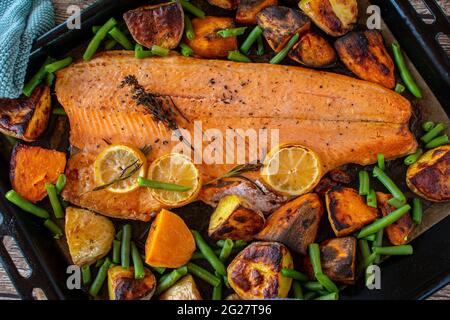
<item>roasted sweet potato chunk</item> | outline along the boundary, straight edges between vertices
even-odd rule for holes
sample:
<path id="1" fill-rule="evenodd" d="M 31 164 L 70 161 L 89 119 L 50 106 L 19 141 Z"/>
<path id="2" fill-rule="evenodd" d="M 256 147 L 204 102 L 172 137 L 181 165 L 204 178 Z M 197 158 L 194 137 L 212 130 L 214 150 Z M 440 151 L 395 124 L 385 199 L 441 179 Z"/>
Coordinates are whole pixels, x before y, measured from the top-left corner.
<path id="1" fill-rule="evenodd" d="M 341 60 L 347 67 L 352 72 L 362 79 L 376 83 L 391 89 L 395 86 L 394 65 L 393 61 L 384 46 L 382 36 L 380 32 L 376 30 L 370 30 L 362 32 L 352 32 L 338 39 L 335 43 L 335 47 Z"/>
<path id="2" fill-rule="evenodd" d="M 450 145 L 445 145 L 440 147 L 430 150 L 423 154 L 417 162 L 408 167 L 406 181 L 409 188 L 418 195 L 428 200 L 436 202 L 446 201 L 450 200 Z"/>
<path id="3" fill-rule="evenodd" d="M 208 3 L 215 6 L 228 10 L 232 10 L 237 8 L 238 4 L 238 0 L 207 0 Z"/>
<path id="4" fill-rule="evenodd" d="M 293 35 L 297 33 L 301 34 L 310 29 L 310 21 L 308 17 L 299 11 L 294 9 L 282 6 L 270 6 L 260 11 L 257 15 L 257 21 L 259 26 L 264 29 L 263 34 L 269 45 L 275 52 L 279 52 L 283 48 Z"/>
<path id="5" fill-rule="evenodd" d="M 221 199 L 217 207 L 211 217 L 208 232 L 210 237 L 216 239 L 222 239 L 243 240 L 248 241 L 252 240 L 253 236 L 261 230 L 264 226 L 265 220 L 263 214 L 251 209 L 248 203 L 243 199 L 236 195 L 229 195 Z"/>
<path id="6" fill-rule="evenodd" d="M 256 24 L 257 22 L 256 15 L 262 10 L 267 7 L 272 6 L 276 6 L 279 2 L 276 0 L 240 0 L 237 8 L 236 17 L 236 22 L 243 24 Z"/>
<path id="7" fill-rule="evenodd" d="M 254 237 L 259 240 L 272 241 L 281 242 L 297 253 L 306 254 L 308 245 L 315 241 L 320 220 L 324 210 L 321 202 L 317 194 L 310 193 L 299 197 L 287 203 L 271 214 L 267 220 L 266 226 Z"/>
<path id="8" fill-rule="evenodd" d="M 326 194 L 326 205 L 330 223 L 337 237 L 339 237 L 348 235 L 361 228 L 365 225 L 373 221 L 377 218 L 377 209 L 367 206 L 365 199 L 354 189 L 340 186 L 336 186 L 328 191 Z"/>
<path id="9" fill-rule="evenodd" d="M 300 0 L 299 5 L 300 9 L 313 20 L 314 23 L 326 33 L 333 36 L 339 36 L 343 35 L 352 29 L 354 24 L 357 22 L 358 10 L 358 5 L 356 0 Z"/>
<path id="10" fill-rule="evenodd" d="M 385 232 L 390 242 L 394 245 L 402 245 L 408 242 L 408 237 L 413 230 L 414 224 L 411 218 L 410 213 L 407 213 L 398 220 L 392 224 L 385 228 Z M 391 195 L 380 192 L 376 192 L 377 197 L 378 207 L 384 217 L 397 209 L 386 202 L 393 197 Z"/>
<path id="11" fill-rule="evenodd" d="M 50 88 L 43 84 L 36 87 L 30 97 L 22 96 L 16 99 L 0 99 L 0 132 L 26 141 L 34 141 L 45 131 L 49 119 L 51 108 Z"/>
<path id="12" fill-rule="evenodd" d="M 184 28 L 184 12 L 178 1 L 148 6 L 143 6 L 133 10 L 128 11 L 124 13 L 123 17 L 131 34 L 137 43 L 149 48 L 155 45 L 170 49 L 176 48 L 182 37 Z"/>
<path id="13" fill-rule="evenodd" d="M 65 153 L 53 150 L 46 149 L 36 146 L 30 146 L 20 143 L 15 146 L 11 156 L 10 169 L 10 178 L 13 189 L 23 197 L 28 200 L 35 203 L 43 199 L 47 193 L 45 187 L 46 182 L 55 183 L 59 175 L 64 173 L 66 162 L 66 157 Z"/>
<path id="14" fill-rule="evenodd" d="M 333 48 L 324 38 L 317 34 L 313 32 L 308 32 L 303 35 L 299 41 L 297 42 L 289 53 L 289 57 L 293 60 L 302 64 L 309 67 L 317 68 L 321 68 L 328 67 L 332 65 L 336 62 L 336 54 Z"/>
<path id="15" fill-rule="evenodd" d="M 224 29 L 234 28 L 235 26 L 232 18 L 208 16 L 202 19 L 198 18 L 192 19 L 192 23 L 195 34 L 195 38 L 191 40 L 185 39 L 186 44 L 192 48 L 195 54 L 205 58 L 222 58 L 227 57 L 229 51 L 237 50 L 237 41 L 236 37 L 223 38 L 217 34 L 218 31 Z"/>

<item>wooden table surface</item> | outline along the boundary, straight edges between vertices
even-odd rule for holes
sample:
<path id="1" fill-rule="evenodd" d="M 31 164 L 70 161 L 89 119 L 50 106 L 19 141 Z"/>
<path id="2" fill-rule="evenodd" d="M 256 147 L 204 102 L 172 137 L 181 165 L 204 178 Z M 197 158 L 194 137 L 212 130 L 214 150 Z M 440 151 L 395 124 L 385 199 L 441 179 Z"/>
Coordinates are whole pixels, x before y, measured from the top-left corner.
<path id="1" fill-rule="evenodd" d="M 66 9 L 70 5 L 78 5 L 82 8 L 86 8 L 89 4 L 94 2 L 94 0 L 53 0 L 55 10 L 57 23 L 63 22 L 67 17 Z M 20 299 L 16 291 L 9 280 L 8 277 L 0 264 L 0 299 Z M 21 257 L 20 251 L 11 239 L 6 239 L 6 246 L 11 255 L 16 262 L 20 273 L 25 277 L 29 271 L 26 264 Z M 409 0 L 416 8 L 425 20 L 433 18 L 432 17 L 421 0 Z M 450 300 L 450 284 L 448 286 L 439 291 L 429 298 L 435 300 Z M 450 15 L 450 0 L 438 0 L 438 1 L 447 14 Z M 447 52 L 450 53 L 450 41 L 448 37 L 445 37 L 442 42 Z"/>

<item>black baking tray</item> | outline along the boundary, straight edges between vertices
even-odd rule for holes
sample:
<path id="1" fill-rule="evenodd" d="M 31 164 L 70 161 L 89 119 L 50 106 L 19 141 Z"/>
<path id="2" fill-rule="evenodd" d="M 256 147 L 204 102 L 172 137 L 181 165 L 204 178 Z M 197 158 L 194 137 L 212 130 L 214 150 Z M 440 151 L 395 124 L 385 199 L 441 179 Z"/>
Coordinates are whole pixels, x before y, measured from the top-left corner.
<path id="1" fill-rule="evenodd" d="M 32 288 L 41 288 L 49 299 L 77 299 L 88 298 L 82 290 L 68 290 L 66 285 L 67 277 L 66 270 L 68 263 L 56 243 L 35 218 L 10 205 L 4 198 L 5 192 L 10 189 L 8 173 L 9 165 L 6 160 L 0 157 L 0 226 L 0 239 L 4 236 L 14 237 L 32 269 L 32 275 L 27 279 L 20 275 L 6 250 L 4 244 L 0 241 L 0 260 L 22 299 L 32 299 Z M 411 256 L 389 259 L 383 263 L 382 272 L 381 290 L 369 290 L 360 286 L 348 288 L 342 293 L 342 299 L 424 299 L 450 282 L 450 239 L 448 235 L 450 228 L 450 216 L 439 223 L 413 241 L 415 253 Z M 423 22 L 409 2 L 404 0 L 373 0 L 372 3 L 380 6 L 384 20 L 448 114 L 450 113 L 450 59 L 435 40 L 438 32 L 449 33 L 449 20 L 434 0 L 424 0 L 436 20 L 434 24 L 428 25 Z M 82 30 L 69 30 L 64 22 L 37 40 L 33 46 L 29 72 L 34 72 L 47 55 L 61 57 L 91 37 L 91 26 L 100 24 L 112 16 L 120 17 L 121 13 L 149 1 L 117 0 L 101 0 L 84 10 L 81 16 Z M 196 210 L 195 204 L 189 209 Z"/>

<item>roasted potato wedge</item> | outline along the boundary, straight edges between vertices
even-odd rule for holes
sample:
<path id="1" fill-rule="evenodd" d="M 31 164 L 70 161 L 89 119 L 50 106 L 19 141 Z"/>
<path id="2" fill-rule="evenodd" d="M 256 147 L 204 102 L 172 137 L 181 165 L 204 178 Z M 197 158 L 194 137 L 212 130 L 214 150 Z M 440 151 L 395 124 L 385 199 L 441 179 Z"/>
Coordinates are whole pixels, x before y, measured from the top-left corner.
<path id="1" fill-rule="evenodd" d="M 202 300 L 201 295 L 192 276 L 193 275 L 188 274 L 175 283 L 175 284 L 159 296 L 159 300 Z"/>
<path id="2" fill-rule="evenodd" d="M 328 191 L 326 194 L 326 206 L 330 223 L 337 237 L 345 236 L 350 234 L 375 220 L 377 217 L 377 209 L 367 206 L 365 199 L 361 196 L 358 193 L 355 189 L 341 186 L 336 186 Z"/>
<path id="3" fill-rule="evenodd" d="M 391 89 L 395 86 L 394 64 L 392 59 L 385 48 L 382 36 L 380 32 L 376 30 L 369 30 L 362 32 L 352 32 L 336 40 L 335 47 L 341 60 L 347 67 L 352 72 L 362 79 L 376 83 Z"/>
<path id="4" fill-rule="evenodd" d="M 421 197 L 430 201 L 439 202 L 450 200 L 450 145 L 445 145 L 428 151 L 424 153 L 416 163 L 408 167 L 406 181 L 409 188 L 415 193 Z"/>
<path id="5" fill-rule="evenodd" d="M 207 16 L 202 19 L 198 18 L 192 19 L 192 23 L 195 34 L 195 38 L 191 40 L 185 38 L 186 44 L 192 48 L 195 54 L 205 58 L 222 58 L 227 57 L 229 51 L 237 50 L 237 38 L 235 37 L 222 38 L 217 32 L 223 29 L 235 28 L 235 26 L 232 18 L 222 17 Z"/>
<path id="6" fill-rule="evenodd" d="M 356 0 L 301 0 L 299 3 L 300 10 L 301 8 L 305 14 L 309 16 L 316 25 L 329 35 L 337 37 L 345 34 L 351 30 L 357 21 L 358 13 L 358 5 Z"/>
<path id="7" fill-rule="evenodd" d="M 43 199 L 47 194 L 45 187 L 45 183 L 55 183 L 59 175 L 63 173 L 66 165 L 66 157 L 65 153 L 54 150 L 45 149 L 37 146 L 31 146 L 20 143 L 17 143 L 12 152 L 10 164 L 10 176 L 11 184 L 14 190 L 23 197 L 31 202 L 35 203 Z"/>
<path id="8" fill-rule="evenodd" d="M 228 281 L 233 290 L 244 300 L 257 299 L 262 299 L 285 298 L 290 290 L 292 279 L 281 276 L 281 269 L 286 268 L 293 268 L 293 262 L 292 257 L 288 249 L 283 244 L 275 242 L 254 242 L 241 251 L 228 266 L 227 271 L 227 275 Z"/>
<path id="9" fill-rule="evenodd" d="M 406 213 L 402 217 L 392 224 L 388 226 L 384 229 L 388 239 L 394 245 L 402 245 L 408 242 L 408 238 L 414 227 L 414 224 L 411 217 L 410 213 Z M 378 207 L 383 216 L 385 216 L 396 210 L 396 208 L 388 204 L 388 200 L 392 198 L 392 195 L 380 192 L 376 192 L 377 198 Z"/>
<path id="10" fill-rule="evenodd" d="M 263 34 L 269 45 L 275 52 L 279 52 L 291 38 L 296 33 L 302 34 L 310 29 L 310 22 L 309 18 L 299 11 L 294 9 L 282 6 L 269 6 L 260 11 L 257 15 L 257 24 L 264 30 Z"/>
<path id="11" fill-rule="evenodd" d="M 22 96 L 16 99 L 0 99 L 0 132 L 26 141 L 34 141 L 45 131 L 50 116 L 51 106 L 50 88 L 43 84 L 36 87 L 30 97 Z"/>
<path id="12" fill-rule="evenodd" d="M 260 212 L 251 209 L 248 203 L 242 198 L 236 195 L 229 195 L 222 198 L 212 215 L 211 215 L 208 232 L 210 237 L 216 239 L 226 239 L 250 241 L 256 233 L 257 233 L 264 227 L 265 221 L 264 215 Z"/>
<path id="13" fill-rule="evenodd" d="M 241 299 L 238 294 L 234 293 L 229 295 L 224 299 L 227 300 L 241 300 Z"/>
<path id="14" fill-rule="evenodd" d="M 354 284 L 356 279 L 356 249 L 357 245 L 355 237 L 343 237 L 341 238 L 330 239 L 320 243 L 321 257 L 321 263 L 324 274 L 325 274 L 333 281 L 345 284 Z M 308 255 L 304 260 L 304 266 L 307 273 L 312 277 L 313 273 L 311 262 Z"/>
<path id="15" fill-rule="evenodd" d="M 313 32 L 306 32 L 301 38 L 294 46 L 290 51 L 288 55 L 291 59 L 299 63 L 309 67 L 318 68 L 323 68 L 332 66 L 336 61 L 336 54 L 334 49 L 324 38 L 317 34 Z"/>
<path id="16" fill-rule="evenodd" d="M 237 8 L 236 17 L 236 22 L 243 24 L 256 24 L 257 22 L 256 15 L 262 10 L 267 7 L 272 6 L 276 6 L 279 2 L 276 0 L 240 0 Z"/>
<path id="17" fill-rule="evenodd" d="M 128 11 L 122 15 L 131 34 L 136 42 L 144 46 L 149 48 L 156 45 L 169 49 L 175 48 L 182 38 L 184 29 L 184 12 L 179 2 L 175 1 L 156 5 L 144 6 Z"/>
<path id="18" fill-rule="evenodd" d="M 215 6 L 228 10 L 233 10 L 237 8 L 238 4 L 238 0 L 207 0 L 208 3 Z"/>
<path id="19" fill-rule="evenodd" d="M 105 217 L 94 213 L 88 210 L 72 207 L 66 208 L 65 223 L 65 231 L 69 250 L 73 263 L 80 266 L 90 264 L 107 255 L 111 248 L 115 234 L 115 230 L 111 221 Z"/>
<path id="20" fill-rule="evenodd" d="M 108 269 L 108 284 L 109 300 L 150 300 L 155 291 L 157 283 L 156 279 L 151 270 L 145 269 L 145 275 L 143 279 L 135 279 L 134 268 L 132 267 L 125 269 L 121 266 L 116 266 Z"/>
<path id="21" fill-rule="evenodd" d="M 287 203 L 270 215 L 263 230 L 256 235 L 255 239 L 267 241 L 275 241 L 283 243 L 289 248 L 294 251 L 301 254 L 306 254 L 308 245 L 315 241 L 319 225 L 320 219 L 324 211 L 321 201 L 316 193 L 310 193 L 299 197 Z"/>
<path id="22" fill-rule="evenodd" d="M 324 178 L 322 178 L 318 185 L 315 187 L 314 192 L 315 192 L 321 197 L 325 197 L 326 192 L 332 188 L 336 186 L 337 186 L 337 182 L 336 182 L 330 178 L 326 177 Z"/>

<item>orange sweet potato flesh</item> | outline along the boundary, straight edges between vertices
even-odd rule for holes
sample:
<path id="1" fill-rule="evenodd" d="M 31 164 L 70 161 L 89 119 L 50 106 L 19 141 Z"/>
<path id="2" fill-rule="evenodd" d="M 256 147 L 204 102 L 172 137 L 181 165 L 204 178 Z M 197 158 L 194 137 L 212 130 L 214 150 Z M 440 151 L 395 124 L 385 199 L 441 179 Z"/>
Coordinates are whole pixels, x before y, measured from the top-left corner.
<path id="1" fill-rule="evenodd" d="M 145 262 L 149 265 L 154 267 L 177 268 L 187 264 L 196 248 L 194 239 L 189 229 L 183 220 L 176 214 L 164 209 L 162 209 L 152 223 L 145 246 Z"/>
<path id="2" fill-rule="evenodd" d="M 54 150 L 45 149 L 37 146 L 30 146 L 18 143 L 15 147 L 12 153 L 10 165 L 10 178 L 13 189 L 24 198 L 31 202 L 35 203 L 43 199 L 46 196 L 45 183 L 55 183 L 59 175 L 63 173 L 66 165 L 66 157 L 65 153 Z"/>

